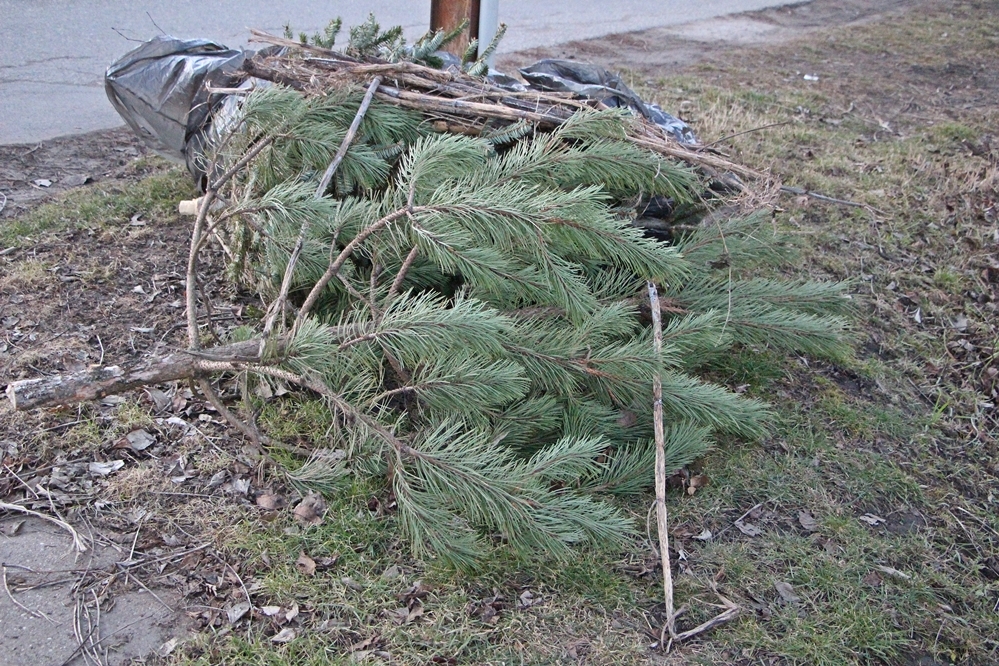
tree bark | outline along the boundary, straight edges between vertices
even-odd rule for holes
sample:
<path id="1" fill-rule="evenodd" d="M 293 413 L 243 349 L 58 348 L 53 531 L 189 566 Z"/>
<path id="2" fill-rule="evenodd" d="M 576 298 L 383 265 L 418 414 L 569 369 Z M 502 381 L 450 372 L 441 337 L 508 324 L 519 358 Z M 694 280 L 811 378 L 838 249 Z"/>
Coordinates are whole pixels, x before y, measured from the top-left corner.
<path id="1" fill-rule="evenodd" d="M 15 410 L 22 410 L 91 401 L 137 388 L 171 381 L 201 378 L 230 368 L 232 363 L 247 363 L 254 364 L 263 362 L 259 353 L 260 339 L 255 339 L 194 353 L 181 351 L 155 359 L 145 368 L 126 370 L 118 366 L 98 367 L 75 373 L 10 382 L 5 391 Z M 279 342 L 278 355 L 282 352 L 283 343 Z"/>
<path id="2" fill-rule="evenodd" d="M 479 10 L 480 0 L 431 0 L 431 19 L 430 30 L 442 29 L 448 32 L 459 26 L 463 20 L 468 20 L 469 24 L 465 31 L 454 40 L 442 48 L 456 56 L 461 57 L 471 41 L 478 36 Z"/>

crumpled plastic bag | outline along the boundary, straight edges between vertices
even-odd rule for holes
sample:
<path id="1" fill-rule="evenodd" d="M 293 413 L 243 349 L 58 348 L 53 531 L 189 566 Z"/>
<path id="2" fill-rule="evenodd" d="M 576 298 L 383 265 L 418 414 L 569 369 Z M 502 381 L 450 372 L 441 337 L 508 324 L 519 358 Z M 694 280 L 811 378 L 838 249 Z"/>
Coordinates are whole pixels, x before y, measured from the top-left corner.
<path id="1" fill-rule="evenodd" d="M 698 143 L 693 130 L 681 120 L 662 110 L 658 105 L 646 103 L 624 83 L 620 76 L 598 66 L 569 60 L 545 59 L 519 70 L 531 88 L 553 92 L 571 92 L 586 98 L 597 100 L 611 107 L 627 107 L 666 130 L 680 143 L 689 145 Z"/>
<path id="2" fill-rule="evenodd" d="M 112 63 L 105 74 L 105 87 L 110 101 L 129 126 L 156 152 L 185 164 L 199 182 L 204 175 L 201 159 L 207 134 L 214 116 L 232 116 L 238 103 L 238 97 L 210 92 L 209 88 L 233 88 L 248 83 L 249 77 L 242 67 L 246 59 L 255 55 L 252 51 L 234 50 L 208 40 L 159 36 L 141 45 Z M 527 84 L 493 70 L 487 78 L 493 83 L 511 90 L 526 91 L 531 89 L 573 93 L 615 107 L 629 108 L 658 125 L 683 144 L 695 144 L 697 140 L 690 126 L 653 104 L 648 104 L 624 84 L 620 76 L 598 66 L 565 60 L 543 60 L 520 70 Z"/>
<path id="3" fill-rule="evenodd" d="M 165 157 L 187 164 L 192 173 L 199 174 L 196 164 L 202 150 L 204 134 L 216 106 L 224 101 L 225 95 L 209 93 L 208 87 L 231 87 L 246 77 L 239 71 L 249 52 L 231 49 L 211 41 L 200 39 L 180 39 L 168 36 L 158 36 L 126 54 L 111 64 L 105 75 L 105 88 L 109 99 L 122 118 L 148 146 Z"/>

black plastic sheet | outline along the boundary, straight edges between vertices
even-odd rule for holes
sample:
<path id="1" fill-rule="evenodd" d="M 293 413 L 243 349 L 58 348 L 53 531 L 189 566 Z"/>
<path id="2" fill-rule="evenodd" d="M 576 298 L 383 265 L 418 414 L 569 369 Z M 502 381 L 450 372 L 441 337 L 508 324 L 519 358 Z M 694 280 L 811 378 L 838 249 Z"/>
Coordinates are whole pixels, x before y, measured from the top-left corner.
<path id="1" fill-rule="evenodd" d="M 182 39 L 166 36 L 159 36 L 143 44 L 115 61 L 108 69 L 105 76 L 105 88 L 110 101 L 124 120 L 146 144 L 162 155 L 187 164 L 192 173 L 198 174 L 195 164 L 203 145 L 204 133 L 216 106 L 224 100 L 224 95 L 210 94 L 207 87 L 230 87 L 246 77 L 238 72 L 248 54 L 204 39 Z"/>
<path id="2" fill-rule="evenodd" d="M 200 160 L 213 115 L 226 100 L 227 95 L 211 93 L 210 88 L 233 88 L 246 81 L 249 75 L 240 69 L 253 52 L 231 49 L 211 41 L 160 36 L 146 42 L 114 62 L 105 73 L 105 86 L 109 99 L 123 119 L 150 147 L 165 156 L 184 163 L 199 181 L 203 175 Z M 528 84 L 492 70 L 487 78 L 494 84 L 511 90 L 526 91 L 530 89 L 572 93 L 602 102 L 611 107 L 628 108 L 660 126 L 682 144 L 695 144 L 696 136 L 688 125 L 655 105 L 646 103 L 615 74 L 598 66 L 566 60 L 542 60 L 519 71 Z"/>
<path id="3" fill-rule="evenodd" d="M 600 101 L 611 107 L 625 107 L 633 110 L 670 133 L 678 142 L 689 145 L 698 143 L 693 130 L 681 120 L 662 110 L 658 105 L 646 103 L 624 83 L 620 76 L 598 66 L 567 60 L 546 59 L 519 70 L 531 88 L 544 91 L 559 92 L 571 92 L 586 98 Z"/>

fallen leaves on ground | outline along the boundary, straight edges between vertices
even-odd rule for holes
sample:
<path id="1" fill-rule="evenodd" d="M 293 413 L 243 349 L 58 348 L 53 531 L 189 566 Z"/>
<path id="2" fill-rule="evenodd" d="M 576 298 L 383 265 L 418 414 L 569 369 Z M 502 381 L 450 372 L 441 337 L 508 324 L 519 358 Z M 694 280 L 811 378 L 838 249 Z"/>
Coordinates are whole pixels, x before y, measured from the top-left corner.
<path id="1" fill-rule="evenodd" d="M 294 518 L 299 521 L 305 524 L 314 526 L 322 523 L 323 519 L 323 515 L 327 507 L 325 500 L 318 494 L 314 493 L 310 493 L 297 505 L 293 511 Z"/>
<path id="2" fill-rule="evenodd" d="M 801 597 L 796 594 L 792 585 L 786 582 L 780 581 L 776 581 L 774 584 L 775 589 L 784 601 L 789 604 L 795 604 L 801 602 Z"/>

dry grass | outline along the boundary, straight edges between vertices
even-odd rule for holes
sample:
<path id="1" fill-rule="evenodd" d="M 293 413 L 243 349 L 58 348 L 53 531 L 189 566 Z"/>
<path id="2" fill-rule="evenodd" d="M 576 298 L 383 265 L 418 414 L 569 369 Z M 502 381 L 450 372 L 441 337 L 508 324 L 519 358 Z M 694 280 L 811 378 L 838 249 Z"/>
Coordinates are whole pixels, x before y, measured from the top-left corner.
<path id="1" fill-rule="evenodd" d="M 701 463 L 712 483 L 695 494 L 671 496 L 678 603 L 689 603 L 681 631 L 714 614 L 709 581 L 746 608 L 743 617 L 666 655 L 652 648 L 663 619 L 661 582 L 651 541 L 636 542 L 624 553 L 588 553 L 569 565 L 543 561 L 529 566 L 497 556 L 471 576 L 408 558 L 383 488 L 349 483 L 333 497 L 322 525 L 302 527 L 285 511 L 269 512 L 254 504 L 255 493 L 274 492 L 293 505 L 298 496 L 252 447 L 245 447 L 196 399 L 188 405 L 201 433 L 181 433 L 152 413 L 149 401 L 30 417 L 0 411 L 11 433 L 80 422 L 32 441 L 40 460 L 82 452 L 130 456 L 107 448 L 133 427 L 149 428 L 161 443 L 155 457 L 131 456 L 128 467 L 101 489 L 102 508 L 85 514 L 132 540 L 137 512 L 146 512 L 138 550 L 169 553 L 208 543 L 211 548 L 169 563 L 156 580 L 184 590 L 202 634 L 166 660 L 175 664 L 515 663 L 640 664 L 991 664 L 999 661 L 999 426 L 996 414 L 999 277 L 999 137 L 999 82 L 994 66 L 999 9 L 996 2 L 948 2 L 895 20 L 821 34 L 806 42 L 740 52 L 668 79 L 643 93 L 682 113 L 707 141 L 754 168 L 766 169 L 787 184 L 866 204 L 860 208 L 840 207 L 804 197 L 782 198 L 774 223 L 798 235 L 803 260 L 788 273 L 853 279 L 858 310 L 856 360 L 835 366 L 748 350 L 712 370 L 718 380 L 774 402 L 782 414 L 771 438 L 759 443 L 730 442 Z M 134 250 L 157 239 L 150 229 L 168 229 L 168 210 L 186 187 L 177 176 L 155 178 L 134 191 L 76 195 L 17 224 L 53 255 L 75 232 L 104 234 Z M 309 444 L 325 427 L 322 414 L 285 397 L 259 415 L 271 432 L 292 443 Z M 299 607 L 295 641 L 273 643 L 281 626 L 260 613 L 248 624 L 229 625 L 224 612 L 248 594 L 257 606 Z M 85 264 L 91 289 L 119 297 L 133 315 L 143 304 L 126 300 L 133 283 L 113 285 L 100 254 Z M 252 482 L 250 494 L 208 487 L 218 471 Z M 335 560 L 311 575 L 295 567 L 301 552 Z M 198 476 L 175 484 L 168 467 L 182 455 Z M 136 209 L 146 210 L 154 223 L 134 236 L 126 227 Z M 762 507 L 748 518 L 761 534 L 745 535 L 732 522 L 757 503 Z M 295 450 L 267 452 L 290 467 L 302 462 Z M 791 584 L 799 601 L 784 600 L 774 583 Z M 639 501 L 628 508 L 642 522 L 648 508 Z M 158 270 L 123 261 L 141 276 Z M 407 621 L 398 611 L 422 610 Z"/>

